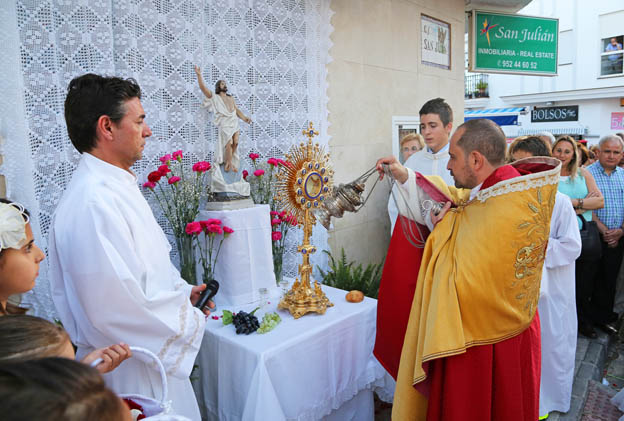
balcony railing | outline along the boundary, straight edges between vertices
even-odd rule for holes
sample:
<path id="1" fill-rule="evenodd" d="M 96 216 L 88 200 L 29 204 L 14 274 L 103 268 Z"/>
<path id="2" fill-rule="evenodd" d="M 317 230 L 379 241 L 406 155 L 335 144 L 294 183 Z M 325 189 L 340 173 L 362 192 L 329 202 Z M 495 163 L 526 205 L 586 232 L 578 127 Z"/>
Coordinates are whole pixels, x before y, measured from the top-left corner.
<path id="1" fill-rule="evenodd" d="M 480 98 L 489 98 L 488 79 L 488 74 L 474 74 L 470 75 L 465 75 L 465 99 Z"/>

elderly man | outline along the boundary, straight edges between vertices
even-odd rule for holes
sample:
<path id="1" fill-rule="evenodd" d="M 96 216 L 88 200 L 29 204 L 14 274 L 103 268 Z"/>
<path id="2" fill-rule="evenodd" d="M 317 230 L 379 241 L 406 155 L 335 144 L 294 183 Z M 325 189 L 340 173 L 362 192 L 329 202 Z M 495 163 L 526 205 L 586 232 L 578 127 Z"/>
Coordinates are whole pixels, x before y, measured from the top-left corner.
<path id="1" fill-rule="evenodd" d="M 613 311 L 615 294 L 616 281 L 621 263 L 624 249 L 623 237 L 624 211 L 624 169 L 618 167 L 623 151 L 623 142 L 621 138 L 615 135 L 609 135 L 602 138 L 599 142 L 598 161 L 586 168 L 594 178 L 599 189 L 602 193 L 604 198 L 604 209 L 594 210 L 594 216 L 603 241 L 601 259 L 597 264 L 599 268 L 594 281 L 595 287 L 591 300 L 592 318 L 595 324 L 608 333 L 616 333 L 616 329 L 613 324 L 617 319 L 617 314 Z"/>
<path id="2" fill-rule="evenodd" d="M 409 198 L 406 205 L 398 208 L 402 215 L 409 215 L 433 229 L 426 242 L 402 350 L 392 417 L 397 420 L 536 420 L 538 416 L 540 365 L 540 323 L 536 313 L 541 275 L 557 187 L 560 162 L 550 158 L 529 158 L 513 165 L 505 165 L 506 138 L 501 129 L 490 120 L 476 119 L 462 124 L 451 138 L 447 168 L 451 171 L 457 188 L 447 186 L 438 177 L 424 177 L 400 165 L 394 157 L 379 159 L 377 169 L 384 174 L 384 163 Z M 424 212 L 426 201 L 447 202 L 437 214 Z"/>
<path id="3" fill-rule="evenodd" d="M 120 342 L 149 349 L 158 356 L 165 367 L 169 389 L 169 399 L 175 412 L 195 420 L 200 420 L 199 410 L 189 378 L 202 339 L 205 322 L 204 313 L 192 306 L 206 286 L 188 286 L 169 259 L 170 245 L 137 185 L 137 178 L 130 168 L 142 155 L 146 140 L 152 133 L 145 120 L 146 115 L 141 103 L 141 90 L 134 80 L 87 74 L 71 80 L 65 103 L 65 116 L 69 136 L 74 146 L 82 155 L 77 168 L 56 210 L 49 237 L 51 280 L 53 299 L 65 328 L 76 345 L 78 359 L 97 348 Z M 138 394 L 159 399 L 163 396 L 160 374 L 153 362 L 134 358 L 104 377 L 107 383 L 115 392 Z"/>

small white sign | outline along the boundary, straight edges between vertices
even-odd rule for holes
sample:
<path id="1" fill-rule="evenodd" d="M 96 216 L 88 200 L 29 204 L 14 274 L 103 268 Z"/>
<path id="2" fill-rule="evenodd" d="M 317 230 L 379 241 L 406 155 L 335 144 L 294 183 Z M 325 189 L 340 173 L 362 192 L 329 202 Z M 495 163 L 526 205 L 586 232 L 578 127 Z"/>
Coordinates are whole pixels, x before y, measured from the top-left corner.
<path id="1" fill-rule="evenodd" d="M 449 70 L 451 66 L 451 46 L 450 42 L 451 36 L 451 29 L 450 24 L 425 15 L 421 13 L 421 36 L 422 40 L 421 49 L 421 63 Z"/>

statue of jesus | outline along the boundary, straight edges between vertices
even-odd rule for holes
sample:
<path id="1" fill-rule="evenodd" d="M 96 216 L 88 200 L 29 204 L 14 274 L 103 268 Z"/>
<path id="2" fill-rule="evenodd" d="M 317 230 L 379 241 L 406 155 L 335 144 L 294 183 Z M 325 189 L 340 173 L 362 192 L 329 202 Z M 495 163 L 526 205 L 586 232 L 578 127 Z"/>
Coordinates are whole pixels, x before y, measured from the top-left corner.
<path id="1" fill-rule="evenodd" d="M 199 86 L 206 98 L 202 105 L 214 114 L 214 122 L 218 129 L 218 143 L 215 147 L 213 161 L 216 164 L 212 173 L 212 190 L 216 193 L 225 193 L 230 192 L 237 193 L 243 196 L 249 196 L 249 184 L 237 176 L 237 180 L 232 182 L 232 177 L 227 177 L 230 182 L 226 181 L 220 170 L 222 164 L 224 173 L 239 173 L 240 159 L 238 152 L 238 148 L 240 133 L 239 118 L 250 125 L 251 119 L 243 114 L 238 108 L 233 97 L 229 94 L 226 82 L 222 80 L 216 81 L 214 93 L 206 87 L 199 66 L 194 66 Z"/>

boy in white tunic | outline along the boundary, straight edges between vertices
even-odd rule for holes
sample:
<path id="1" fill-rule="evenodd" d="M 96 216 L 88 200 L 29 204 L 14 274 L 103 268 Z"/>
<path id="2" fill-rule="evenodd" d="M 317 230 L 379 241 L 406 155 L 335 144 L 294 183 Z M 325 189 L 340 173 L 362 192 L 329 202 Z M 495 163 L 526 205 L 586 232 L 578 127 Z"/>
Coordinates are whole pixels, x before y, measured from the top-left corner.
<path id="1" fill-rule="evenodd" d="M 205 320 L 204 313 L 192 306 L 206 286 L 188 286 L 169 259 L 170 245 L 138 187 L 137 178 L 130 168 L 141 157 L 146 140 L 152 133 L 145 121 L 145 114 L 140 100 L 141 90 L 134 80 L 88 74 L 71 80 L 65 104 L 65 115 L 69 136 L 73 144 L 82 155 L 77 168 L 56 210 L 49 237 L 50 268 L 53 299 L 65 328 L 76 345 L 78 358 L 105 344 L 122 342 L 150 349 L 160 358 L 167 372 L 169 395 L 174 412 L 196 420 L 201 418 L 189 378 L 203 335 Z M 153 363 L 133 358 L 113 372 L 104 376 L 108 385 L 117 393 L 136 393 L 160 399 L 162 390 L 160 376 Z"/>

